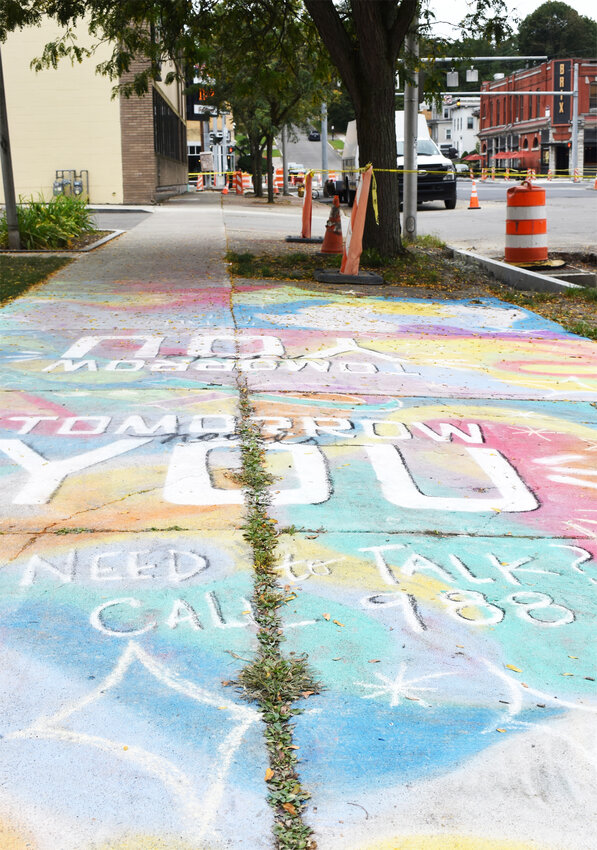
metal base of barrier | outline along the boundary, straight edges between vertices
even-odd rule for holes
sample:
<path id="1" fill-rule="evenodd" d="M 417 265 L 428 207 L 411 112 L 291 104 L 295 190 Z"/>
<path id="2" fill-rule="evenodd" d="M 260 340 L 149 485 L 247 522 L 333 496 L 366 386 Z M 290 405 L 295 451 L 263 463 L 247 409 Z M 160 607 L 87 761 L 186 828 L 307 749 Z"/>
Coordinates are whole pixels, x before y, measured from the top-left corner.
<path id="1" fill-rule="evenodd" d="M 547 259 L 549 260 L 524 263 L 516 263 L 505 261 L 510 265 L 530 270 L 545 268 L 558 268 L 565 265 L 565 261 L 556 259 Z"/>
<path id="2" fill-rule="evenodd" d="M 314 273 L 315 279 L 319 282 L 338 284 L 351 284 L 379 285 L 385 283 L 382 277 L 372 272 L 360 271 L 358 275 L 350 275 L 328 270 L 320 269 L 316 269 Z"/>
<path id="3" fill-rule="evenodd" d="M 307 238 L 289 235 L 285 239 L 286 242 L 293 243 L 300 243 L 319 244 L 323 243 L 323 237 L 311 237 Z"/>

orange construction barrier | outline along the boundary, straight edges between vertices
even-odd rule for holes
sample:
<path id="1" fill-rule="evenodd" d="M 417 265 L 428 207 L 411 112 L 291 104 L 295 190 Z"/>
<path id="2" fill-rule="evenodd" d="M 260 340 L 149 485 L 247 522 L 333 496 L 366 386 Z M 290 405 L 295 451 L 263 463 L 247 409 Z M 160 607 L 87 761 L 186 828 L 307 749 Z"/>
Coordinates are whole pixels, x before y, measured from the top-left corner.
<path id="1" fill-rule="evenodd" d="M 243 194 L 243 186 L 242 173 L 240 170 L 236 170 L 234 177 L 234 184 L 235 192 L 238 196 Z"/>
<path id="2" fill-rule="evenodd" d="M 334 254 L 343 254 L 342 230 L 339 203 L 339 197 L 335 195 L 333 201 L 332 208 L 326 226 L 326 231 L 321 249 L 321 253 Z M 305 191 L 305 199 L 308 193 Z"/>
<path id="3" fill-rule="evenodd" d="M 491 171 L 491 180 L 494 181 L 495 181 L 496 175 L 496 170 L 495 166 L 492 166 Z"/>
<path id="4" fill-rule="evenodd" d="M 481 173 L 481 179 L 482 181 L 486 181 L 487 180 L 488 172 L 487 168 L 482 168 Z"/>
<path id="5" fill-rule="evenodd" d="M 553 179 L 553 173 L 551 169 L 549 169 L 547 173 L 547 180 L 550 181 Z"/>
<path id="6" fill-rule="evenodd" d="M 532 185 L 530 181 L 526 181 L 520 185 L 507 190 L 507 207 L 505 253 L 505 261 L 514 264 L 530 264 L 543 262 L 548 259 L 546 212 L 545 200 L 546 196 L 545 189 Z"/>
<path id="7" fill-rule="evenodd" d="M 340 271 L 347 275 L 359 275 L 360 258 L 362 251 L 362 242 L 370 188 L 374 168 L 371 165 L 362 173 L 356 195 L 346 239 L 346 244 Z M 333 199 L 336 203 L 337 196 Z"/>
<path id="8" fill-rule="evenodd" d="M 310 172 L 306 175 L 305 182 L 305 189 L 302 213 L 302 228 L 301 237 L 305 239 L 311 238 L 312 216 L 312 172 Z"/>
<path id="9" fill-rule="evenodd" d="M 594 190 L 597 190 L 597 176 L 594 182 L 594 187 L 593 185 Z"/>
<path id="10" fill-rule="evenodd" d="M 505 181 L 509 181 L 510 179 L 510 170 L 507 166 L 505 170 L 504 179 Z"/>
<path id="11" fill-rule="evenodd" d="M 475 180 L 473 180 L 472 183 L 471 195 L 468 209 L 480 209 L 480 207 Z"/>
<path id="12" fill-rule="evenodd" d="M 283 168 L 276 168 L 275 172 L 274 181 L 274 192 L 277 196 L 283 189 L 284 181 L 284 177 Z"/>
<path id="13" fill-rule="evenodd" d="M 242 175 L 242 190 L 243 194 L 248 191 L 251 191 L 253 188 L 252 177 L 249 173 L 243 172 Z"/>
<path id="14" fill-rule="evenodd" d="M 196 187 L 196 191 L 203 191 L 204 187 L 204 179 L 203 177 L 200 173 L 197 178 Z"/>

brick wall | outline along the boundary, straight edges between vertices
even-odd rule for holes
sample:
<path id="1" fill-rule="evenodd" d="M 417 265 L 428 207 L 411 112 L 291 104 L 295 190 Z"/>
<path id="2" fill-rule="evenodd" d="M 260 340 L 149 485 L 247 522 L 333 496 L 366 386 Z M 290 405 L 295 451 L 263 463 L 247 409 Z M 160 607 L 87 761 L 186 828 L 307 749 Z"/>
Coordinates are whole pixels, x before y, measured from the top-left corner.
<path id="1" fill-rule="evenodd" d="M 154 148 L 153 92 L 140 97 L 135 96 L 120 99 L 120 115 L 123 177 L 123 199 L 125 204 L 149 204 L 168 195 L 186 191 L 187 181 L 187 162 L 182 163 L 156 155 Z M 146 66 L 143 61 L 132 62 L 130 72 L 122 78 L 125 83 Z"/>
<path id="2" fill-rule="evenodd" d="M 123 198 L 125 204 L 147 204 L 155 201 L 158 178 L 157 158 L 154 149 L 153 110 L 152 90 L 147 94 L 141 97 L 133 95 L 129 98 L 120 97 L 120 112 L 123 182 Z M 145 67 L 145 62 L 137 61 L 131 64 L 130 72 L 121 79 L 126 82 Z"/>

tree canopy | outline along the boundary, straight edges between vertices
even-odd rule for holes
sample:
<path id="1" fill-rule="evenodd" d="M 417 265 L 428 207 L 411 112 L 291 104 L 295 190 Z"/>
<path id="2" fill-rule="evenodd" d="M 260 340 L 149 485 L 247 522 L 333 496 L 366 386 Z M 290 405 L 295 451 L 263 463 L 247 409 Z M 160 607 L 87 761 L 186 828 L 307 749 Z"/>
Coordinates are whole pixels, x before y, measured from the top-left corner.
<path id="1" fill-rule="evenodd" d="M 589 17 L 581 15 L 567 4 L 558 0 L 552 0 L 544 3 L 521 21 L 517 38 L 518 48 L 521 53 L 531 55 L 547 55 L 552 58 L 576 57 L 589 58 L 597 56 L 597 22 Z"/>

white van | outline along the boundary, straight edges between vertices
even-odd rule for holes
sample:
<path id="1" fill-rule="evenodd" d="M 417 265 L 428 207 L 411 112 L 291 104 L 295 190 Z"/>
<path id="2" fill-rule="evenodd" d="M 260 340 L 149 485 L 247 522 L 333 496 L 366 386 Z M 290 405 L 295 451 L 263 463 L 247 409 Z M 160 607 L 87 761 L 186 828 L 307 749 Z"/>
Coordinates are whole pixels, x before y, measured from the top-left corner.
<path id="1" fill-rule="evenodd" d="M 447 209 L 454 209 L 456 205 L 456 188 L 455 169 L 453 163 L 443 155 L 430 136 L 426 120 L 424 114 L 419 114 L 417 125 L 417 167 L 418 171 L 417 186 L 417 203 L 434 200 L 443 200 Z M 342 161 L 342 167 L 345 172 L 345 189 L 349 205 L 353 204 L 356 191 L 357 171 L 359 165 L 356 120 L 348 123 Z M 402 169 L 404 165 L 404 111 L 396 111 L 397 167 Z M 403 179 L 401 175 L 400 180 L 400 198 L 402 199 Z"/>

